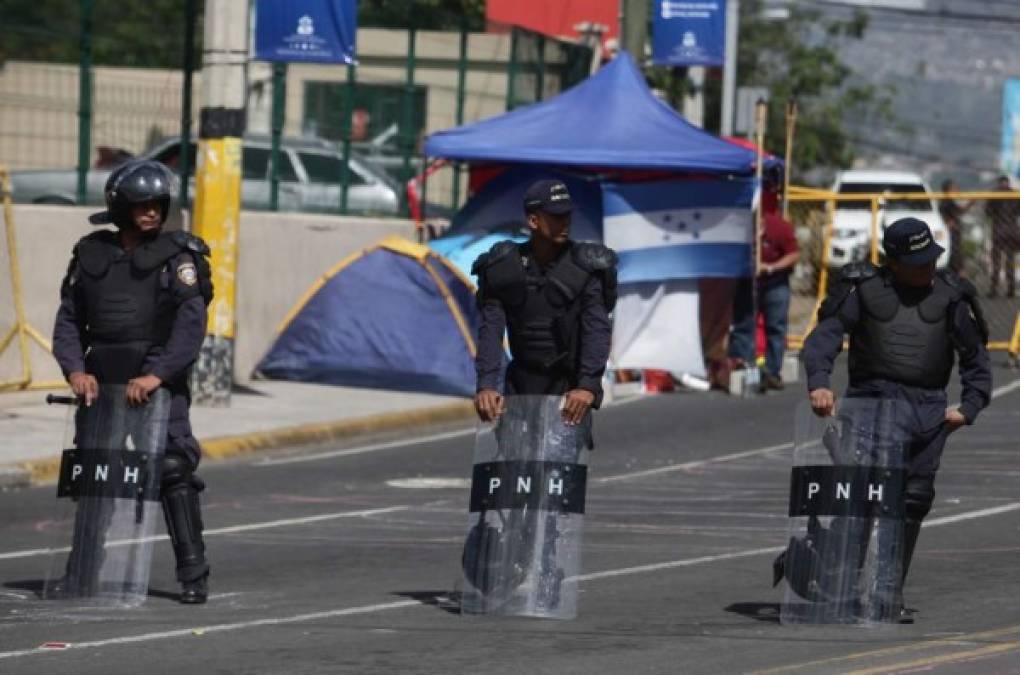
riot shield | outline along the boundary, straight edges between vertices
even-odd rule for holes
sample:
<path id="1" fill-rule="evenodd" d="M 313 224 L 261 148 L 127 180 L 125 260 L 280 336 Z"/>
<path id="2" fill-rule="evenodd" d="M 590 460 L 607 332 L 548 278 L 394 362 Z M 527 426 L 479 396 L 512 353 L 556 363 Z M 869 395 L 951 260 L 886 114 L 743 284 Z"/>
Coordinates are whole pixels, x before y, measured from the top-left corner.
<path id="1" fill-rule="evenodd" d="M 577 615 L 577 578 L 581 565 L 581 544 L 591 426 L 590 415 L 578 426 L 568 426 L 562 421 L 561 396 L 512 396 L 506 398 L 506 410 L 496 424 L 481 424 L 476 441 L 469 512 L 469 529 L 462 560 L 464 578 L 460 605 L 463 613 L 571 619 Z"/>
<path id="2" fill-rule="evenodd" d="M 135 408 L 127 403 L 124 386 L 104 384 L 100 386 L 99 396 L 90 406 L 78 405 L 74 413 L 73 440 L 63 453 L 57 490 L 58 539 L 43 588 L 43 598 L 86 605 L 135 606 L 143 602 L 147 594 L 154 532 L 161 517 L 159 497 L 161 464 L 166 440 L 170 393 L 161 388 L 152 393 L 147 404 Z"/>
<path id="3" fill-rule="evenodd" d="M 786 579 L 785 597 L 780 614 L 782 623 L 880 623 L 895 620 L 902 604 L 902 577 L 906 438 L 901 430 L 908 411 L 902 401 L 884 398 L 846 398 L 838 401 L 835 416 L 824 418 L 817 417 L 806 402 L 798 410 L 789 503 L 790 533 L 788 549 L 776 560 L 776 580 Z"/>

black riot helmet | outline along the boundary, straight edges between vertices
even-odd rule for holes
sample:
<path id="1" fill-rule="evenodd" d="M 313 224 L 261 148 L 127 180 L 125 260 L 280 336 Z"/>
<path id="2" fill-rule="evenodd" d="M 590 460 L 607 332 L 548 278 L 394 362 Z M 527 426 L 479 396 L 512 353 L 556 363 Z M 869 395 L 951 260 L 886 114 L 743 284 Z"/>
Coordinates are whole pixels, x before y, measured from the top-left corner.
<path id="1" fill-rule="evenodd" d="M 132 227 L 131 205 L 153 201 L 158 202 L 161 210 L 161 223 L 165 222 L 168 214 L 174 181 L 174 176 L 163 164 L 150 160 L 134 160 L 123 165 L 112 172 L 107 181 L 104 191 L 107 210 L 88 217 L 92 224 L 112 223 L 119 227 Z"/>

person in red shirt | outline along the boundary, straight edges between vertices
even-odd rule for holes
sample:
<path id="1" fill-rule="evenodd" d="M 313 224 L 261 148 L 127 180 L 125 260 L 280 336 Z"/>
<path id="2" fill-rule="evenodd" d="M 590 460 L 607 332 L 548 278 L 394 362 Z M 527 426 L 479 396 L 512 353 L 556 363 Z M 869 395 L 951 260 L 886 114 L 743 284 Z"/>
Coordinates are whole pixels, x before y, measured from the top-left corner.
<path id="1" fill-rule="evenodd" d="M 792 223 L 783 218 L 779 206 L 779 189 L 774 180 L 764 184 L 762 196 L 762 233 L 759 241 L 761 262 L 757 276 L 758 310 L 763 315 L 766 331 L 765 369 L 762 374 L 760 388 L 763 393 L 768 389 L 783 389 L 781 371 L 786 342 L 790 296 L 789 277 L 799 258 L 799 249 Z M 755 322 L 749 279 L 738 290 L 734 310 L 734 324 L 730 344 L 730 356 L 747 364 L 755 363 L 755 345 L 754 336 Z"/>

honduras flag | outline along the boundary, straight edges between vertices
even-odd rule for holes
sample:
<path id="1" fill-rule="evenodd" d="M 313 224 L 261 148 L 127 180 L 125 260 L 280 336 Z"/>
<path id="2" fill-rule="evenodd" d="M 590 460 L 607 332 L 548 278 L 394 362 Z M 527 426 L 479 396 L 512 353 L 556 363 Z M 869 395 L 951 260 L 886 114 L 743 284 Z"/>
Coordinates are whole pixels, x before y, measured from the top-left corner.
<path id="1" fill-rule="evenodd" d="M 614 313 L 612 367 L 619 369 L 663 369 L 677 376 L 684 374 L 705 376 L 700 325 L 699 278 L 751 276 L 753 216 L 756 182 L 752 179 L 722 180 L 685 180 L 606 184 L 603 189 L 604 241 L 619 253 L 619 299 Z"/>
<path id="2" fill-rule="evenodd" d="M 607 183 L 603 187 L 604 239 L 606 244 L 616 250 L 620 257 L 619 280 L 621 284 L 628 283 L 712 277 L 751 277 L 753 226 L 752 210 L 757 183 L 754 179 L 708 180 L 673 180 L 638 183 Z"/>

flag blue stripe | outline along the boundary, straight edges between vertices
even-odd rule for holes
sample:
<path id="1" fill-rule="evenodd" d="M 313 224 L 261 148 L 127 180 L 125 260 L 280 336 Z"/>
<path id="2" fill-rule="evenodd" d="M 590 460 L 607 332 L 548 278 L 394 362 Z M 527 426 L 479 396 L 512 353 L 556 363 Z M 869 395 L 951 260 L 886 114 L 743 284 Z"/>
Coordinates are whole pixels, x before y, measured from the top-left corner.
<path id="1" fill-rule="evenodd" d="M 742 277 L 751 275 L 751 247 L 746 244 L 684 244 L 619 252 L 619 283 L 628 283 L 676 279 L 690 279 L 706 277 Z"/>
<path id="2" fill-rule="evenodd" d="M 606 184 L 603 188 L 603 200 L 604 218 L 640 212 L 682 209 L 711 208 L 749 209 L 752 205 L 755 188 L 755 179 L 736 179 L 727 181 L 713 180 L 680 182 L 676 180 L 626 184 Z"/>

